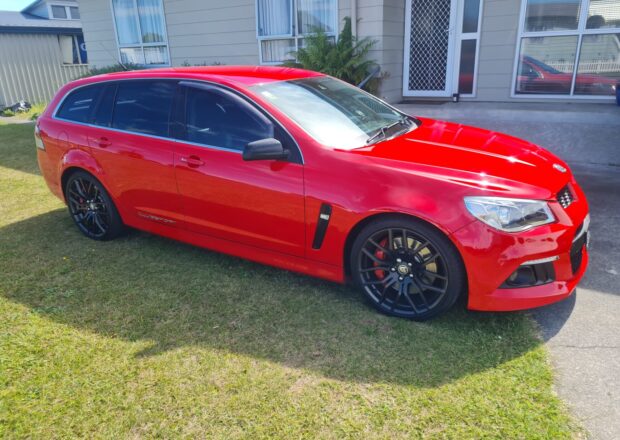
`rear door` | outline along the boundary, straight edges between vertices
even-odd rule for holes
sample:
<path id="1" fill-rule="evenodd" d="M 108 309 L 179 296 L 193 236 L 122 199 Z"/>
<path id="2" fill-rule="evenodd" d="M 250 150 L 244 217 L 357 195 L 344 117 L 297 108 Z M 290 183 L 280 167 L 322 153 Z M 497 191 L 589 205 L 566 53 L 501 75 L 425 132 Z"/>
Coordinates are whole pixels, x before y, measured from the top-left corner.
<path id="1" fill-rule="evenodd" d="M 169 121 L 173 98 L 177 84 L 176 80 L 150 79 L 148 80 L 128 80 L 107 84 L 99 99 L 92 121 L 89 137 L 89 144 L 93 155 L 106 174 L 106 180 L 117 201 L 126 221 L 131 224 L 142 223 L 146 220 L 173 226 L 177 224 L 181 215 L 173 165 L 175 141 L 169 138 Z"/>
<path id="2" fill-rule="evenodd" d="M 175 165 L 178 187 L 185 219 L 184 227 L 191 231 L 286 254 L 303 256 L 305 243 L 303 167 L 299 150 L 294 142 L 279 125 L 241 96 L 229 90 L 204 83 L 183 82 L 180 87 L 181 95 L 177 136 L 179 140 L 175 154 Z M 246 143 L 268 137 L 277 137 L 291 152 L 289 161 L 266 160 L 258 161 L 243 161 L 242 151 Z"/>

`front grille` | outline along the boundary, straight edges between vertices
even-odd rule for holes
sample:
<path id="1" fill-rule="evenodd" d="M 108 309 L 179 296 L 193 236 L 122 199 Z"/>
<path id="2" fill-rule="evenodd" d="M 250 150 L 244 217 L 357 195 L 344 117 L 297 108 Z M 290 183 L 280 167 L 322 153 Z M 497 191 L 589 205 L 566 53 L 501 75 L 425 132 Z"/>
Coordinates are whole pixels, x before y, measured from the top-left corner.
<path id="1" fill-rule="evenodd" d="M 561 189 L 558 193 L 557 196 L 557 200 L 563 208 L 567 209 L 566 208 L 573 203 L 574 199 L 574 197 L 569 187 L 569 185 L 567 185 Z"/>
<path id="2" fill-rule="evenodd" d="M 587 241 L 588 232 L 585 232 L 573 243 L 571 248 L 570 253 L 571 266 L 573 274 L 577 272 L 580 268 L 582 263 L 584 246 L 586 245 Z M 580 230 L 580 228 L 577 229 Z"/>

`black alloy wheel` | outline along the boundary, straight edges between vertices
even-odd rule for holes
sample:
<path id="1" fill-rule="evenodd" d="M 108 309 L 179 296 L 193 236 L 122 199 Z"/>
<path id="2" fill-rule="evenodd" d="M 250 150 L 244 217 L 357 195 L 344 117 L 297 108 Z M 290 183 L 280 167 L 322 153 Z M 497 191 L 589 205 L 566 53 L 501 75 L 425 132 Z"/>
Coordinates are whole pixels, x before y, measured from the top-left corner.
<path id="1" fill-rule="evenodd" d="M 465 271 L 456 249 L 443 234 L 425 223 L 404 219 L 387 219 L 368 225 L 358 236 L 352 248 L 351 271 L 355 281 L 372 305 L 380 311 L 389 315 L 417 320 L 425 320 L 435 316 L 451 307 L 465 288 Z"/>
<path id="2" fill-rule="evenodd" d="M 86 236 L 95 240 L 109 240 L 119 235 L 123 229 L 123 224 L 114 204 L 100 182 L 93 176 L 85 172 L 79 171 L 71 175 L 67 182 L 65 189 L 65 196 L 71 216 L 80 231 Z"/>

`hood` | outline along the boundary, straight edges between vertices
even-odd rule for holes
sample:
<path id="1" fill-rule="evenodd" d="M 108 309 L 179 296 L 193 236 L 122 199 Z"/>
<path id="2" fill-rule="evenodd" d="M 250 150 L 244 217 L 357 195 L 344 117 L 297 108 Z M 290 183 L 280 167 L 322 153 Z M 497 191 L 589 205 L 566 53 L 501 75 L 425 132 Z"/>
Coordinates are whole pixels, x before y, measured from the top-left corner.
<path id="1" fill-rule="evenodd" d="M 527 141 L 500 133 L 450 122 L 419 118 L 422 123 L 417 129 L 393 139 L 386 140 L 351 152 L 369 157 L 398 161 L 409 166 L 421 165 L 426 169 L 430 166 L 436 173 L 449 176 L 451 180 L 460 180 L 484 188 L 491 189 L 495 186 L 499 189 L 505 190 L 525 184 L 544 189 L 554 194 L 570 180 L 570 171 L 564 162 L 549 152 Z M 565 173 L 557 169 L 558 165 L 566 169 Z"/>

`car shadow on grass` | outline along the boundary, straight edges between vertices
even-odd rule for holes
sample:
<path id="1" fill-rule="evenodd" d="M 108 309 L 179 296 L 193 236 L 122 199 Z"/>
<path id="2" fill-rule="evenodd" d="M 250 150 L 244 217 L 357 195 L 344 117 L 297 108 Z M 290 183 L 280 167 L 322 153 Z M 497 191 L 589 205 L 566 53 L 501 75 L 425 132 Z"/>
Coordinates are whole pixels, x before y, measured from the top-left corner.
<path id="1" fill-rule="evenodd" d="M 136 231 L 112 242 L 97 242 L 86 239 L 79 234 L 64 210 L 60 209 L 0 228 L 0 290 L 11 301 L 23 304 L 39 315 L 60 323 L 108 337 L 151 344 L 136 356 L 155 356 L 164 351 L 190 346 L 197 346 L 264 359 L 287 366 L 306 369 L 338 380 L 406 384 L 418 387 L 433 387 L 498 366 L 539 346 L 531 321 L 522 313 L 499 314 L 467 312 L 460 306 L 432 322 L 419 323 L 383 316 L 371 309 L 354 289 L 249 262 Z"/>

